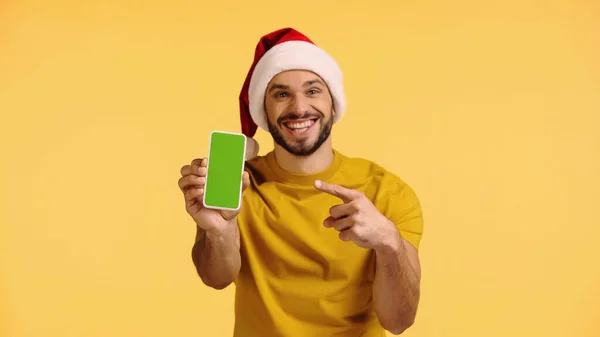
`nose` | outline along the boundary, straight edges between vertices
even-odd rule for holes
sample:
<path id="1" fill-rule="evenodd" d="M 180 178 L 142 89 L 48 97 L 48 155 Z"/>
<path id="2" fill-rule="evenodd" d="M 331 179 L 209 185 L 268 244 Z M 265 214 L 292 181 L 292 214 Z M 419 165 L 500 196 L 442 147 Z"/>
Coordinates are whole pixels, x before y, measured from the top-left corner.
<path id="1" fill-rule="evenodd" d="M 290 101 L 289 107 L 288 108 L 288 112 L 300 116 L 305 114 L 310 111 L 310 105 L 308 101 L 308 98 L 304 97 L 301 95 L 295 95 Z"/>

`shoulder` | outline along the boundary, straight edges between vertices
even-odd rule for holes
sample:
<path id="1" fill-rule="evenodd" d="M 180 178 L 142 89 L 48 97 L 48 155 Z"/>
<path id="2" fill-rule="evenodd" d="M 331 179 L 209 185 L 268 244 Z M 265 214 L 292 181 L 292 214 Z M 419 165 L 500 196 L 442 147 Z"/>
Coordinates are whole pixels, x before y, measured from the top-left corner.
<path id="1" fill-rule="evenodd" d="M 265 181 L 269 175 L 269 167 L 267 161 L 267 155 L 263 156 L 257 156 L 252 159 L 245 162 L 245 170 L 249 173 L 251 181 L 257 182 Z"/>
<path id="2" fill-rule="evenodd" d="M 374 201 L 380 202 L 384 199 L 386 204 L 392 202 L 391 199 L 401 201 L 401 203 L 396 202 L 396 207 L 403 206 L 411 207 L 419 203 L 415 190 L 398 174 L 373 161 L 362 158 L 349 158 L 349 167 L 354 167 L 362 173 L 367 175 L 370 187 L 375 191 Z"/>
<path id="3" fill-rule="evenodd" d="M 258 155 L 253 158 L 254 159 L 246 160 L 245 162 L 246 166 L 255 167 L 263 165 L 266 165 L 267 157 L 267 155 Z"/>
<path id="4" fill-rule="evenodd" d="M 367 182 L 363 186 L 365 193 L 380 212 L 395 224 L 403 237 L 418 249 L 423 231 L 424 224 L 421 204 L 416 192 L 404 179 L 379 164 L 367 159 L 344 157 L 344 164 L 341 169 L 346 176 L 345 180 L 351 180 L 353 176 Z"/>

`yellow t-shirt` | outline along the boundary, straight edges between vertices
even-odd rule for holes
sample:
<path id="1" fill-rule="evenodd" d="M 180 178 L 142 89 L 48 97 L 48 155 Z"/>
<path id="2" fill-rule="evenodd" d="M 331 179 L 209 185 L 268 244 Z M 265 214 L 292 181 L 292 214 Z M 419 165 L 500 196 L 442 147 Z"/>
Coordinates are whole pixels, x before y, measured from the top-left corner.
<path id="1" fill-rule="evenodd" d="M 246 167 L 250 174 L 251 186 L 246 190 L 238 220 L 241 236 L 241 271 L 236 281 L 234 337 L 267 337 L 271 336 L 316 337 L 344 336 L 381 337 L 386 336 L 372 308 L 372 285 L 375 274 L 374 251 L 360 247 L 353 243 L 340 240 L 336 229 L 323 227 L 323 222 L 332 206 L 342 203 L 340 199 L 316 189 L 313 184 L 316 179 L 362 191 L 374 204 L 380 212 L 396 224 L 402 237 L 418 248 L 423 228 L 423 219 L 419 202 L 413 190 L 403 181 L 380 166 L 364 159 L 350 158 L 336 151 L 333 163 L 323 172 L 310 175 L 296 175 L 282 170 L 275 161 L 273 152 L 247 162 Z"/>

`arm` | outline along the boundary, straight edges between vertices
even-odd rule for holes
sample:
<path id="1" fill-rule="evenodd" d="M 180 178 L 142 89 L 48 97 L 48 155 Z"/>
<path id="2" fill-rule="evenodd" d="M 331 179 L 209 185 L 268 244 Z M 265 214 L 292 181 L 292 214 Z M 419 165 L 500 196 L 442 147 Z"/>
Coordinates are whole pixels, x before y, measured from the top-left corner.
<path id="1" fill-rule="evenodd" d="M 219 290 L 225 288 L 233 282 L 237 276 L 241 267 L 240 244 L 240 235 L 237 220 L 233 220 L 230 226 L 222 232 L 207 232 L 201 229 L 197 226 L 196 240 L 192 250 L 192 258 L 198 274 L 206 285 Z"/>
<path id="2" fill-rule="evenodd" d="M 381 325 L 387 330 L 395 334 L 400 334 L 412 325 L 415 319 L 420 295 L 420 264 L 417 251 L 423 230 L 423 219 L 420 204 L 413 190 L 405 184 L 393 183 L 389 193 L 384 193 L 375 201 L 379 208 L 361 192 L 316 180 L 315 187 L 341 199 L 345 203 L 330 207 L 330 216 L 324 220 L 324 226 L 340 231 L 339 238 L 345 241 L 352 241 L 361 247 L 374 250 L 376 258 L 376 269 L 373 287 L 373 306 Z"/>
<path id="3" fill-rule="evenodd" d="M 196 223 L 196 237 L 191 253 L 193 262 L 199 276 L 206 285 L 216 289 L 223 289 L 235 280 L 241 268 L 240 243 L 240 234 L 238 226 L 237 217 L 240 211 L 225 211 L 205 208 L 202 201 L 206 179 L 208 162 L 206 158 L 197 158 L 192 161 L 191 165 L 182 166 L 181 172 L 182 176 L 177 183 L 184 194 L 186 205 L 186 209 Z M 244 170 L 242 180 L 242 194 L 246 190 L 250 183 L 248 172 Z"/>
<path id="4" fill-rule="evenodd" d="M 376 257 L 376 272 L 373 286 L 374 308 L 380 322 L 385 329 L 396 335 L 400 334 L 410 327 L 414 323 L 420 296 L 420 281 L 421 275 L 420 264 L 416 248 L 397 234 L 381 249 L 375 251 Z M 394 225 L 390 220 L 390 227 Z"/>

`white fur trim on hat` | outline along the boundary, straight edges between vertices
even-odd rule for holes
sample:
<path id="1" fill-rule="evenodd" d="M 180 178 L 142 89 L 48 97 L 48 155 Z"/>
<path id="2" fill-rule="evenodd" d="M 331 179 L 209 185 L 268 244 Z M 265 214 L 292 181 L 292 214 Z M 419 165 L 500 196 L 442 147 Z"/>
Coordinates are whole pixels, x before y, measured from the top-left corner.
<path id="1" fill-rule="evenodd" d="M 346 104 L 342 81 L 342 72 L 336 61 L 322 49 L 314 44 L 303 41 L 289 41 L 276 45 L 266 52 L 256 65 L 250 80 L 249 91 L 249 110 L 254 122 L 262 129 L 268 131 L 268 126 L 265 119 L 264 100 L 266 89 L 272 78 L 283 71 L 292 70 L 308 70 L 317 74 L 325 81 L 332 96 L 335 112 L 334 122 L 338 121 L 342 116 L 345 110 Z"/>

